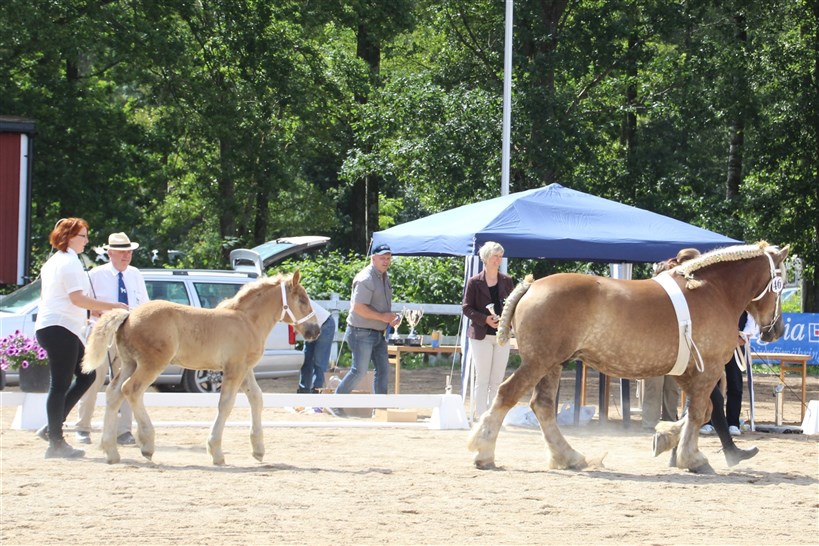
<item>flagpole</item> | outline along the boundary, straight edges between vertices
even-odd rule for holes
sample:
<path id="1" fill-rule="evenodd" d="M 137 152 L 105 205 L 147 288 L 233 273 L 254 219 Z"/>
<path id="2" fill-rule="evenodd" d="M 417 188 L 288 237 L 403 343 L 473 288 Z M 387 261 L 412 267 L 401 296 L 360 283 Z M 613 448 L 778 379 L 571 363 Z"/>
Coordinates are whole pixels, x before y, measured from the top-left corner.
<path id="1" fill-rule="evenodd" d="M 512 62 L 512 52 L 513 0 L 506 0 L 505 5 L 505 27 L 504 50 L 504 73 L 503 96 L 502 141 L 502 165 L 501 196 L 509 195 L 510 146 L 511 120 L 511 84 Z"/>

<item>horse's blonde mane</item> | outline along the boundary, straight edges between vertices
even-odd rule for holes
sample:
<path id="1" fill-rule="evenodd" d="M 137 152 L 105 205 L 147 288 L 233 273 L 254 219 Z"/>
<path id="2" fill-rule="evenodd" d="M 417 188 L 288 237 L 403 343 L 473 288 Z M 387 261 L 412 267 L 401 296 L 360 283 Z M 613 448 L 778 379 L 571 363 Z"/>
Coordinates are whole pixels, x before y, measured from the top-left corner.
<path id="1" fill-rule="evenodd" d="M 737 245 L 713 250 L 698 257 L 685 262 L 675 267 L 671 271 L 686 278 L 686 288 L 694 290 L 699 287 L 703 282 L 694 278 L 693 273 L 698 270 L 716 263 L 742 260 L 756 257 L 764 255 L 767 248 L 774 248 L 765 241 L 759 241 L 758 243 L 747 245 Z"/>
<path id="2" fill-rule="evenodd" d="M 219 303 L 216 308 L 229 309 L 234 309 L 240 307 L 243 302 L 254 295 L 258 291 L 269 285 L 277 285 L 282 282 L 286 282 L 292 277 L 292 273 L 286 276 L 279 274 L 274 277 L 263 277 L 254 282 L 247 283 L 238 291 L 236 295 L 231 298 L 226 299 Z"/>

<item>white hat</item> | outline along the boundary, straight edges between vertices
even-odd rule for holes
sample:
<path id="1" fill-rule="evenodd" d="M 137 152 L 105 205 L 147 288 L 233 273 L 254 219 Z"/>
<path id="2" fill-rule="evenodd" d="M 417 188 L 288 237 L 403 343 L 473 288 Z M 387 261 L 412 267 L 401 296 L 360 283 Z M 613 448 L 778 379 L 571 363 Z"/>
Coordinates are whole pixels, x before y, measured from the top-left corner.
<path id="1" fill-rule="evenodd" d="M 103 249 L 107 251 L 110 250 L 134 250 L 138 248 L 139 244 L 135 242 L 131 242 L 127 235 L 121 232 L 119 233 L 114 233 L 109 236 L 107 245 L 103 245 Z"/>

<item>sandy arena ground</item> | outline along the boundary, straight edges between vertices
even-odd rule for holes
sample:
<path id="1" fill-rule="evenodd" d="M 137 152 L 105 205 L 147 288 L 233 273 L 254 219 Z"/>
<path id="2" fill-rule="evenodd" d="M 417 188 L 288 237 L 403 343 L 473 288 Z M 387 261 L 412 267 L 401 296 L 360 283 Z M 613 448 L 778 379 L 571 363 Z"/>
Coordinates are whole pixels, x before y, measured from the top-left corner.
<path id="1" fill-rule="evenodd" d="M 467 431 L 433 431 L 422 428 L 265 428 L 266 459 L 261 464 L 251 457 L 247 428 L 229 425 L 224 436 L 227 466 L 213 467 L 205 449 L 206 427 L 158 427 L 154 462 L 146 461 L 135 447 L 121 448 L 122 464 L 107 465 L 98 446 L 88 446 L 86 457 L 79 460 L 43 460 L 45 444 L 30 432 L 10 429 L 16 409 L 3 406 L 0 415 L 0 544 L 311 544 L 819 544 L 819 435 L 747 433 L 738 438 L 740 447 L 759 446 L 760 454 L 729 469 L 714 437 L 700 437 L 700 446 L 716 471 L 716 475 L 696 475 L 667 466 L 668 456 L 652 457 L 650 435 L 640 431 L 638 412 L 630 429 L 623 428 L 617 404 L 610 409 L 611 423 L 562 428 L 569 442 L 589 458 L 605 456 L 602 466 L 581 471 L 548 470 L 546 449 L 538 430 L 508 427 L 501 431 L 497 447 L 498 471 L 477 471 L 466 448 Z M 402 371 L 402 393 L 442 393 L 449 367 Z M 756 424 L 774 422 L 772 389 L 778 376 L 756 376 Z M 212 421 L 216 409 L 148 408 L 154 421 Z M 265 408 L 264 421 L 344 421 L 325 414 L 299 414 L 290 409 Z M 799 424 L 798 379 L 789 377 L 784 416 L 786 424 Z M 295 392 L 293 379 L 262 382 L 265 392 Z M 572 395 L 573 372 L 565 372 L 562 399 Z M 808 399 L 819 399 L 819 380 L 810 377 Z M 247 421 L 247 410 L 235 409 L 230 421 Z M 589 379 L 589 393 L 596 393 L 596 378 Z"/>

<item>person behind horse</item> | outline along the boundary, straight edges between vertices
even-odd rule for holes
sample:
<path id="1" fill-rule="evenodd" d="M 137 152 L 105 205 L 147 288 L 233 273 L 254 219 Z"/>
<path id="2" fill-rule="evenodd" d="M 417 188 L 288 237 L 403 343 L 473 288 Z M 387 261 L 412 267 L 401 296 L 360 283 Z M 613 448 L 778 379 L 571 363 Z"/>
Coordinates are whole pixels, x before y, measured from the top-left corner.
<path id="1" fill-rule="evenodd" d="M 745 350 L 746 339 L 757 331 L 757 327 L 753 318 L 745 310 L 740 317 L 738 325 L 739 334 L 737 351 L 735 351 L 728 363 L 725 364 L 726 389 L 725 396 L 725 415 L 728 426 L 728 430 L 731 436 L 737 436 L 741 435 L 740 418 L 743 394 L 743 371 L 737 361 L 737 352 Z M 700 434 L 715 434 L 713 419 L 700 428 Z"/>
<path id="2" fill-rule="evenodd" d="M 86 374 L 81 372 L 81 362 L 84 355 L 85 333 L 88 311 L 107 311 L 113 309 L 128 309 L 124 304 L 107 302 L 90 297 L 90 284 L 78 256 L 83 250 L 88 241 L 88 224 L 83 218 L 65 218 L 58 221 L 49 236 L 49 242 L 56 251 L 41 268 L 41 297 L 35 325 L 35 334 L 38 342 L 47 352 L 51 379 L 46 404 L 47 424 L 37 431 L 37 436 L 48 440 L 49 444 L 44 458 L 75 458 L 84 456 L 84 451 L 73 447 L 66 443 L 63 434 L 63 422 L 74 406 L 93 383 L 96 377 L 94 373 Z"/>
<path id="3" fill-rule="evenodd" d="M 654 432 L 656 426 L 660 420 L 667 421 L 678 421 L 678 410 L 681 397 L 681 390 L 676 380 L 670 375 L 655 377 L 643 379 L 642 422 L 642 430 Z M 699 250 L 695 248 L 684 248 L 678 252 L 676 256 L 655 265 L 654 276 L 671 269 L 689 260 L 700 256 Z"/>
<path id="4" fill-rule="evenodd" d="M 303 350 L 304 361 L 300 371 L 300 379 L 297 393 L 317 393 L 324 385 L 324 375 L 327 370 L 332 346 L 336 330 L 336 323 L 330 312 L 311 300 L 312 309 L 320 326 L 319 337 L 312 341 L 305 341 Z"/>
<path id="5" fill-rule="evenodd" d="M 462 304 L 463 314 L 471 321 L 468 332 L 475 375 L 474 405 L 476 418 L 482 415 L 488 408 L 504 378 L 510 351 L 510 345 L 501 346 L 497 343 L 496 336 L 498 324 L 505 300 L 514 288 L 514 282 L 511 277 L 499 271 L 505 249 L 498 242 L 488 241 L 478 251 L 484 266 L 484 270 L 468 279 Z"/>
<path id="6" fill-rule="evenodd" d="M 389 364 L 385 333 L 387 326 L 394 326 L 399 323 L 400 315 L 392 312 L 392 290 L 388 275 L 392 255 L 390 247 L 385 244 L 379 244 L 372 250 L 371 263 L 355 276 L 352 283 L 351 308 L 348 316 L 345 337 L 350 347 L 352 355 L 351 371 L 346 374 L 336 390 L 336 394 L 345 394 L 350 392 L 367 373 L 370 361 L 374 364 L 373 390 L 375 394 L 387 394 L 388 388 Z M 337 415 L 344 415 L 340 410 L 334 410 Z"/>
<path id="7" fill-rule="evenodd" d="M 125 233 L 114 233 L 108 236 L 108 244 L 102 247 L 107 251 L 110 261 L 106 264 L 93 269 L 88 273 L 94 295 L 104 302 L 120 302 L 132 308 L 149 301 L 144 278 L 138 269 L 130 265 L 134 251 L 140 244 L 131 241 Z M 105 380 L 105 372 L 97 373 L 95 381 L 80 400 L 78 407 L 79 418 L 75 426 L 77 443 L 90 444 L 91 421 L 96 403 L 96 397 Z M 135 440 L 131 431 L 132 423 L 132 411 L 126 400 L 120 408 L 120 414 L 118 422 L 117 441 L 120 445 L 135 445 Z M 116 348 L 110 348 L 108 357 L 111 364 L 117 357 Z M 99 315 L 92 312 L 92 320 Z"/>

